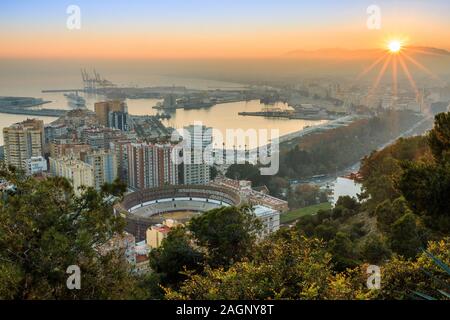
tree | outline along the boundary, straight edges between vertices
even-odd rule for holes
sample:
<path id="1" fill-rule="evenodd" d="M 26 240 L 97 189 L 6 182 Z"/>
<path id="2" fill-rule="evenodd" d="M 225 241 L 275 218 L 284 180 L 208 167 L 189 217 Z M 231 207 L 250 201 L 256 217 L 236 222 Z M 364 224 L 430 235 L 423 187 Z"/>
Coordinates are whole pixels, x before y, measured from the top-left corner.
<path id="1" fill-rule="evenodd" d="M 332 240 L 336 235 L 337 231 L 337 227 L 335 226 L 331 223 L 322 223 L 315 227 L 313 235 L 318 238 L 323 240 L 328 241 Z"/>
<path id="2" fill-rule="evenodd" d="M 218 171 L 216 167 L 212 165 L 211 167 L 210 165 L 210 180 L 214 180 L 217 176 L 218 175 Z"/>
<path id="3" fill-rule="evenodd" d="M 301 179 L 310 177 L 319 174 L 334 174 L 338 169 L 347 167 L 358 161 L 364 156 L 369 153 L 380 145 L 394 138 L 404 131 L 410 128 L 413 124 L 418 122 L 422 118 L 409 111 L 381 111 L 379 115 L 370 119 L 363 119 L 354 122 L 349 126 L 337 128 L 291 140 L 280 146 L 280 170 L 279 175 L 291 179 Z"/>
<path id="4" fill-rule="evenodd" d="M 377 226 L 379 230 L 385 233 L 389 233 L 393 224 L 396 221 L 405 214 L 412 212 L 407 206 L 407 202 L 401 197 L 397 199 L 393 203 L 388 199 L 381 203 L 376 207 L 375 214 L 377 221 Z"/>
<path id="5" fill-rule="evenodd" d="M 397 186 L 409 204 L 414 213 L 422 216 L 426 224 L 432 229 L 447 233 L 450 229 L 450 198 L 448 197 L 450 190 L 450 113 L 443 113 L 437 115 L 435 119 L 434 128 L 430 131 L 427 141 L 433 155 L 433 161 L 428 161 L 414 162 L 410 161 L 403 164 L 403 173 L 398 181 Z"/>
<path id="6" fill-rule="evenodd" d="M 274 176 L 268 181 L 267 187 L 269 190 L 271 195 L 284 198 L 286 197 L 286 193 L 285 190 L 289 188 L 289 182 L 285 179 L 280 177 Z"/>
<path id="7" fill-rule="evenodd" d="M 354 212 L 358 211 L 360 205 L 357 200 L 357 199 L 354 198 L 349 196 L 341 196 L 337 201 L 335 206 L 338 207 L 342 207 L 351 211 Z"/>
<path id="8" fill-rule="evenodd" d="M 450 193 L 450 161 L 449 163 L 440 165 L 417 163 L 411 163 L 405 164 L 405 170 L 398 183 L 398 187 L 414 212 L 419 215 L 423 216 L 425 221 L 430 228 L 446 232 L 450 231 L 450 197 L 448 196 Z"/>
<path id="9" fill-rule="evenodd" d="M 222 266 L 227 267 L 234 262 L 239 261 L 251 254 L 254 245 L 261 228 L 261 224 L 252 211 L 250 207 L 224 207 L 211 210 L 191 219 L 188 227 L 197 245 L 206 249 L 207 253 L 208 261 L 212 266 Z"/>
<path id="10" fill-rule="evenodd" d="M 367 262 L 374 264 L 380 263 L 387 259 L 391 254 L 384 240 L 380 236 L 376 235 L 372 235 L 365 239 L 361 249 L 361 253 L 362 259 Z"/>
<path id="11" fill-rule="evenodd" d="M 29 177 L 24 177 L 3 167 L 0 173 L 0 177 L 15 186 L 15 192 L 3 193 L 0 202 L 0 298 L 13 299 L 121 299 L 133 297 L 136 293 L 136 279 L 132 276 L 129 264 L 125 259 L 124 252 L 120 250 L 102 250 L 114 236 L 121 234 L 125 225 L 124 219 L 114 214 L 112 208 L 116 200 L 120 200 L 125 187 L 117 181 L 112 185 L 106 186 L 99 192 L 91 188 L 85 188 L 80 196 L 75 195 L 71 185 L 66 179 L 57 177 L 39 180 Z M 81 271 L 81 290 L 69 290 L 66 285 L 68 275 L 65 270 L 72 265 L 77 265 Z"/>
<path id="12" fill-rule="evenodd" d="M 186 278 L 185 271 L 201 271 L 204 258 L 202 253 L 191 245 L 192 241 L 184 227 L 177 227 L 169 232 L 168 236 L 162 242 L 161 247 L 154 249 L 150 252 L 150 266 L 153 271 L 161 276 L 158 283 L 167 286 L 176 286 Z"/>
<path id="13" fill-rule="evenodd" d="M 166 298 L 171 299 L 243 299 L 247 300 L 272 299 L 345 299 L 363 298 L 368 292 L 363 286 L 365 281 L 351 281 L 349 276 L 342 274 L 334 275 L 331 266 L 331 257 L 325 248 L 325 244 L 319 240 L 305 238 L 294 232 L 288 235 L 269 239 L 264 241 L 256 248 L 254 260 L 235 263 L 228 270 L 207 268 L 204 274 L 193 275 L 183 284 L 179 290 L 166 289 Z"/>
<path id="14" fill-rule="evenodd" d="M 411 258 L 416 256 L 419 251 L 420 246 L 424 243 L 421 241 L 416 217 L 411 213 L 406 213 L 393 224 L 390 232 L 389 239 L 390 246 L 393 251 L 404 256 L 404 257 Z"/>
<path id="15" fill-rule="evenodd" d="M 388 262 L 381 267 L 382 283 L 381 290 L 374 290 L 375 296 L 372 298 L 379 299 L 386 299 L 390 300 L 397 299 L 416 299 L 412 292 L 417 291 L 433 295 L 437 289 L 441 289 L 448 290 L 450 282 L 446 273 L 440 267 L 435 264 L 425 252 L 421 252 L 416 260 L 405 259 L 404 257 L 394 255 Z M 447 265 L 450 265 L 450 240 L 448 237 L 437 241 L 430 241 L 425 249 Z"/>
<path id="16" fill-rule="evenodd" d="M 294 235 L 288 239 L 278 239 L 274 242 L 267 241 L 259 247 L 254 261 L 239 262 L 235 264 L 227 271 L 222 268 L 214 269 L 207 269 L 205 275 L 197 275 L 192 277 L 184 283 L 179 292 L 168 291 L 167 298 L 204 299 L 252 299 L 295 298 L 317 295 L 324 289 L 327 278 L 331 273 L 330 264 L 330 257 L 323 248 L 323 244 L 317 240 L 310 240 Z M 314 288 L 309 287 L 315 282 Z"/>
<path id="17" fill-rule="evenodd" d="M 17 298 L 18 294 L 18 289 L 24 277 L 23 272 L 12 263 L 8 262 L 0 262 L 0 299 L 5 300 L 11 300 Z"/>
<path id="18" fill-rule="evenodd" d="M 449 155 L 450 149 L 450 112 L 445 113 L 441 113 L 435 116 L 434 128 L 429 132 L 428 138 L 428 142 L 432 151 L 433 155 L 437 161 L 442 161 Z"/>
<path id="19" fill-rule="evenodd" d="M 293 192 L 290 192 L 288 199 L 290 209 L 294 209 L 304 207 L 316 204 L 318 203 L 321 197 L 321 192 L 319 187 L 315 185 L 307 184 L 301 184 L 296 187 Z"/>
<path id="20" fill-rule="evenodd" d="M 401 196 L 401 192 L 398 188 L 396 184 L 403 172 L 402 164 L 406 161 L 420 161 L 432 157 L 425 137 L 421 136 L 408 138 L 402 138 L 398 140 L 393 144 L 379 151 L 371 153 L 370 156 L 364 158 L 361 164 L 360 173 L 363 178 L 362 183 L 363 187 L 363 191 L 362 195 L 367 201 L 371 210 L 375 210 L 377 205 L 386 200 L 392 201 Z"/>
<path id="21" fill-rule="evenodd" d="M 348 268 L 354 267 L 358 265 L 358 261 L 356 259 L 356 254 L 353 243 L 348 235 L 342 232 L 337 232 L 334 239 L 331 240 L 329 244 L 331 252 L 333 256 L 332 260 L 335 265 L 335 269 L 339 271 L 343 271 Z"/>
<path id="22" fill-rule="evenodd" d="M 247 162 L 244 164 L 232 164 L 227 170 L 225 176 L 232 179 L 243 180 L 247 180 L 251 181 L 253 186 L 259 186 L 267 183 L 269 179 L 268 176 L 262 176 L 258 167 Z"/>

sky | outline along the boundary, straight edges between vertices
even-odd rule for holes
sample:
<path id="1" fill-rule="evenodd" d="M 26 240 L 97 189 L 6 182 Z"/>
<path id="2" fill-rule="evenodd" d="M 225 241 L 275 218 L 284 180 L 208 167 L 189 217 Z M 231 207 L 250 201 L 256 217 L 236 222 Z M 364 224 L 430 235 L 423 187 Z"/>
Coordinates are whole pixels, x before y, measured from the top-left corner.
<path id="1" fill-rule="evenodd" d="M 0 0 L 0 58 L 30 58 L 45 59 L 49 58 L 151 59 L 259 58 L 278 57 L 295 50 L 315 50 L 323 48 L 365 49 L 383 47 L 388 39 L 401 38 L 410 45 L 427 46 L 450 49 L 450 0 L 386 0 L 382 1 L 368 0 L 341 1 L 321 0 L 310 1 L 292 0 L 244 0 L 240 1 L 220 0 L 87 0 L 54 1 L 46 0 L 34 1 Z M 367 29 L 367 8 L 373 4 L 378 5 L 381 11 L 381 28 L 376 30 Z M 81 28 L 76 30 L 67 29 L 66 22 L 69 16 L 66 12 L 69 5 L 76 5 L 80 8 Z"/>

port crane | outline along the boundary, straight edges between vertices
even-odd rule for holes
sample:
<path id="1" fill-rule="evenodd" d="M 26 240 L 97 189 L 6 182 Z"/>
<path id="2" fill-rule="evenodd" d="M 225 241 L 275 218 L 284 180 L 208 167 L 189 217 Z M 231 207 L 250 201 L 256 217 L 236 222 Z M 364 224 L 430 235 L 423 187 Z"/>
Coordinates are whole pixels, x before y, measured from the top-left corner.
<path id="1" fill-rule="evenodd" d="M 84 87 L 84 91 L 90 93 L 96 93 L 98 89 L 110 88 L 115 86 L 112 82 L 104 78 L 102 78 L 100 74 L 94 69 L 92 74 L 88 73 L 85 69 L 81 69 L 81 74 L 83 82 Z"/>

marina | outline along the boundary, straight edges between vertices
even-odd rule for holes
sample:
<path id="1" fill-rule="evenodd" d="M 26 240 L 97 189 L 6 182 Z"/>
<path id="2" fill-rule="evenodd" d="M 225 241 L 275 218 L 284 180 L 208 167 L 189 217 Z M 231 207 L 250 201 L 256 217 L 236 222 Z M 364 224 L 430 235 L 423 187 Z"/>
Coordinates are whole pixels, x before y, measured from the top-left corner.
<path id="1" fill-rule="evenodd" d="M 157 116 L 165 126 L 177 129 L 196 122 L 200 122 L 215 129 L 224 134 L 228 130 L 240 129 L 245 130 L 274 129 L 282 136 L 300 131 L 305 128 L 326 122 L 322 120 L 314 120 L 256 117 L 252 117 L 251 121 L 242 121 L 237 112 L 257 112 L 269 107 L 263 102 L 273 102 L 262 98 L 268 95 L 266 91 L 257 88 L 224 82 L 186 78 L 147 76 L 148 82 L 141 80 L 134 86 L 128 85 L 119 77 L 114 77 L 115 86 L 104 87 L 100 86 L 105 81 L 94 81 L 95 76 L 91 74 L 87 76 L 83 69 L 82 78 L 76 73 L 72 73 L 69 78 L 65 73 L 43 81 L 40 77 L 27 79 L 24 85 L 31 88 L 25 92 L 33 96 L 39 101 L 48 101 L 45 106 L 39 105 L 32 108 L 17 107 L 13 108 L 0 108 L 0 113 L 8 114 L 8 121 L 0 119 L 0 124 L 6 126 L 30 117 L 47 119 L 60 117 L 67 112 L 83 105 L 73 101 L 77 95 L 85 100 L 85 109 L 94 110 L 94 104 L 99 101 L 111 100 L 115 98 L 126 101 L 129 115 L 144 116 Z M 0 87 L 0 94 L 12 93 L 18 96 L 25 95 L 24 91 L 18 89 L 8 90 L 8 82 L 6 86 Z M 168 106 L 173 105 L 175 101 L 179 103 L 179 108 L 153 108 L 158 105 L 164 105 L 164 100 L 169 100 Z M 284 102 L 275 102 L 269 106 L 286 109 L 288 105 Z M 60 77 L 71 79 L 65 82 L 57 82 Z M 105 79 L 98 74 L 97 78 Z"/>

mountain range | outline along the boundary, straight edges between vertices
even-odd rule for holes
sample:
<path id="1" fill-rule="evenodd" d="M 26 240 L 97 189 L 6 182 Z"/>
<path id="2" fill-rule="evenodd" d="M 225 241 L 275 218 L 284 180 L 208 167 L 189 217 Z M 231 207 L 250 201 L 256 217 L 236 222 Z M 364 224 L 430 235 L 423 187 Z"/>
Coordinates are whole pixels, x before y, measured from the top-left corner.
<path id="1" fill-rule="evenodd" d="M 361 59 L 361 60 L 377 58 L 384 53 L 388 53 L 388 49 L 355 49 L 333 48 L 322 48 L 324 49 L 312 50 L 295 50 L 284 54 L 283 58 L 300 59 L 311 59 L 318 60 L 316 59 L 333 60 L 350 60 Z M 445 49 L 422 46 L 406 46 L 401 49 L 405 54 L 416 56 L 433 56 L 450 57 L 450 51 Z"/>

